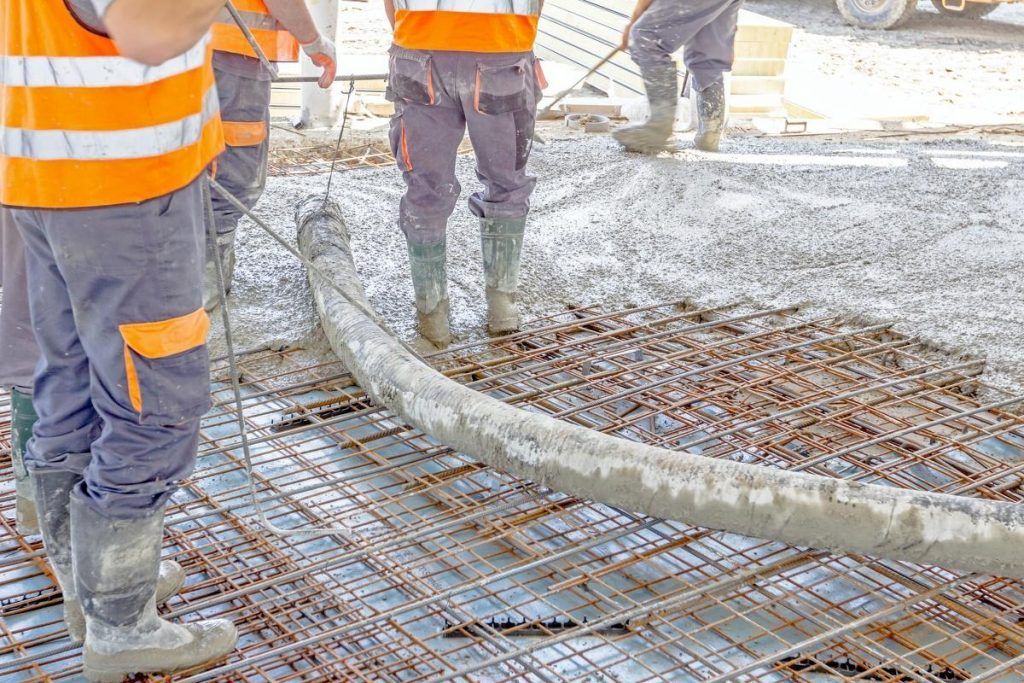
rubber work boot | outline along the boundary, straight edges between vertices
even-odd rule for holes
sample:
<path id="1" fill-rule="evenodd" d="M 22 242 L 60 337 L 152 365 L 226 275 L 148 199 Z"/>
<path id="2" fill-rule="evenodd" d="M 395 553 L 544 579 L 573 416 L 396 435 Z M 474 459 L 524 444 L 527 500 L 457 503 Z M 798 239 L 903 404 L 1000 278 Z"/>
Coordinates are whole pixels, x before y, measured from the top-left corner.
<path id="1" fill-rule="evenodd" d="M 520 327 L 520 316 L 516 301 L 522 249 L 526 220 L 526 216 L 517 218 L 481 218 L 480 222 L 488 317 L 488 329 L 492 336 L 517 331 Z"/>
<path id="2" fill-rule="evenodd" d="M 215 619 L 181 625 L 163 619 L 157 615 L 154 593 L 157 580 L 164 516 L 163 507 L 138 518 L 123 520 L 100 515 L 87 502 L 79 489 L 71 498 L 72 522 L 72 545 L 77 586 L 87 623 L 83 657 L 85 679 L 94 683 L 118 683 L 130 674 L 153 673 L 170 673 L 220 660 L 232 652 L 237 641 L 237 630 L 229 620 Z"/>
<path id="3" fill-rule="evenodd" d="M 207 237 L 206 258 L 204 268 L 203 295 L 203 306 L 207 312 L 215 310 L 221 303 L 217 269 L 216 255 Z M 217 235 L 215 246 L 220 253 L 224 270 L 225 293 L 230 294 L 236 261 L 235 254 L 235 231 Z"/>
<path id="4" fill-rule="evenodd" d="M 694 140 L 696 146 L 699 150 L 714 152 L 718 151 L 725 120 L 725 100 L 724 83 L 720 81 L 696 92 L 696 107 L 698 116 L 697 129 Z"/>
<path id="5" fill-rule="evenodd" d="M 24 463 L 27 444 L 31 436 L 33 426 L 38 418 L 32 403 L 32 395 L 12 387 L 11 394 L 11 451 L 16 493 L 16 521 L 19 532 L 25 535 L 39 533 L 39 525 L 35 501 L 34 484 Z"/>
<path id="6" fill-rule="evenodd" d="M 75 644 L 81 644 L 85 637 L 85 621 L 73 576 L 72 565 L 69 504 L 71 491 L 82 479 L 80 475 L 59 471 L 37 471 L 31 474 L 36 485 L 37 506 L 45 548 L 63 595 L 64 619 L 70 640 Z M 160 563 L 155 599 L 158 604 L 165 602 L 180 590 L 185 580 L 185 572 L 177 562 L 167 560 Z"/>
<path id="7" fill-rule="evenodd" d="M 678 97 L 677 73 L 673 64 L 668 65 L 646 66 L 641 69 L 650 108 L 650 114 L 647 121 L 642 124 L 623 127 L 613 132 L 613 136 L 627 151 L 654 154 L 668 149 L 675 122 Z"/>
<path id="8" fill-rule="evenodd" d="M 437 242 L 422 244 L 408 244 L 410 268 L 415 296 L 415 305 L 417 313 L 417 326 L 419 334 L 438 349 L 445 349 L 451 342 L 449 323 L 449 302 L 447 288 L 446 259 L 446 239 Z"/>

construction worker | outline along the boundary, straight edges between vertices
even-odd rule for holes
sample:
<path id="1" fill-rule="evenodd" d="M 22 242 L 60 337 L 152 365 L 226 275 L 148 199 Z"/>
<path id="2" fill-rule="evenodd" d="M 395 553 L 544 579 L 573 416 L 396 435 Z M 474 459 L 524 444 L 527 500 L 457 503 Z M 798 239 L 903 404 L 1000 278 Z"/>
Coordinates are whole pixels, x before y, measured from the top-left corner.
<path id="1" fill-rule="evenodd" d="M 390 145 L 408 188 L 400 203 L 400 225 L 406 237 L 420 334 L 433 345 L 443 349 L 450 341 L 446 264 L 446 224 L 461 191 L 455 173 L 456 154 L 467 128 L 476 155 L 477 174 L 485 187 L 469 197 L 469 209 L 480 221 L 490 333 L 499 334 L 519 328 L 519 315 L 515 301 L 526 218 L 535 181 L 526 171 L 543 77 L 532 51 L 541 9 L 541 0 L 385 0 L 386 11 L 394 31 L 390 57 L 389 98 L 396 105 L 390 128 Z"/>
<path id="2" fill-rule="evenodd" d="M 213 63 L 223 122 L 226 150 L 218 159 L 216 174 L 219 183 L 249 209 L 255 206 L 265 189 L 272 75 L 257 57 L 256 53 L 227 9 L 223 9 L 212 28 L 214 54 Z M 336 51 L 333 42 L 320 34 L 303 0 L 233 0 L 234 5 L 266 57 L 273 62 L 297 61 L 300 47 L 322 71 L 318 84 L 325 89 L 332 85 L 336 72 Z M 212 311 L 220 301 L 215 250 L 219 250 L 224 265 L 225 287 L 230 291 L 236 259 L 234 246 L 237 224 L 243 213 L 215 190 L 212 197 L 217 236 L 216 241 L 208 240 L 204 280 L 204 308 Z"/>
<path id="3" fill-rule="evenodd" d="M 202 175 L 223 146 L 207 30 L 224 0 L 0 0 L 0 204 L 8 207 L 24 243 L 31 324 L 40 355 L 33 381 L 33 403 L 38 416 L 26 454 L 45 548 L 63 593 L 68 630 L 73 640 L 83 638 L 84 674 L 89 681 L 120 681 L 126 674 L 173 671 L 221 658 L 232 651 L 238 635 L 229 620 L 210 620 L 181 625 L 160 618 L 156 611 L 165 504 L 182 479 L 193 471 L 200 417 L 210 406 L 206 314 L 201 305 L 204 240 Z"/>
<path id="4" fill-rule="evenodd" d="M 0 280 L 2 288 L 0 292 L 0 386 L 9 392 L 11 416 L 11 455 L 16 491 L 16 523 L 21 534 L 33 534 L 39 531 L 35 503 L 34 487 L 24 464 L 24 453 L 36 416 L 32 403 L 32 378 L 38 355 L 28 311 L 28 298 L 23 245 L 19 234 L 8 211 L 0 206 Z"/>
<path id="5" fill-rule="evenodd" d="M 684 61 L 690 76 L 691 92 L 696 99 L 697 123 L 694 146 L 705 151 L 718 151 L 725 118 L 725 98 L 723 74 L 732 68 L 738 14 L 743 0 L 638 0 L 632 18 L 623 33 L 622 49 L 627 49 L 641 71 L 650 107 L 649 119 L 644 123 L 615 130 L 613 136 L 628 150 L 652 154 L 665 149 L 673 129 L 679 92 L 676 67 L 672 55 L 685 45 Z"/>

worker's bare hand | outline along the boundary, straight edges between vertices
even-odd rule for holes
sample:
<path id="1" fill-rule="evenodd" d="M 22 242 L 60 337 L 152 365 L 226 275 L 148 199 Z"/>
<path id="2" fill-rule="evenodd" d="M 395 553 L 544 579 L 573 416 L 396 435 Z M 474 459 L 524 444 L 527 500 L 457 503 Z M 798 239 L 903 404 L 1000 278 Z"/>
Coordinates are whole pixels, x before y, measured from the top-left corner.
<path id="1" fill-rule="evenodd" d="M 309 57 L 312 62 L 323 69 L 321 76 L 317 82 L 320 88 L 325 89 L 329 88 L 334 81 L 337 71 L 336 49 L 333 42 L 320 35 L 314 42 L 302 45 L 302 49 Z"/>

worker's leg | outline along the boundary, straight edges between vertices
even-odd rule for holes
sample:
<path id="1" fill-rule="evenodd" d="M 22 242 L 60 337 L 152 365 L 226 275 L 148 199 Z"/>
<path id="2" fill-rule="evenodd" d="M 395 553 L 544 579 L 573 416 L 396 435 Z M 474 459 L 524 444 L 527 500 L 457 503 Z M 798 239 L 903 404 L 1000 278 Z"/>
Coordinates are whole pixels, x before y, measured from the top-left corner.
<path id="1" fill-rule="evenodd" d="M 691 79 L 693 93 L 695 93 L 698 117 L 695 143 L 698 148 L 708 151 L 717 151 L 725 121 L 725 90 L 723 74 L 731 69 L 734 57 L 734 48 L 738 15 L 742 0 L 731 0 L 723 5 L 720 12 L 699 30 L 687 44 L 684 57 Z"/>
<path id="2" fill-rule="evenodd" d="M 456 93 L 456 58 L 450 53 L 436 54 L 393 47 L 391 53 L 389 97 L 396 104 L 390 127 L 390 145 L 407 187 L 400 204 L 399 222 L 407 240 L 420 334 L 436 346 L 443 348 L 450 342 L 446 269 L 446 226 L 461 190 L 455 174 L 457 151 L 465 132 L 465 122 L 460 103 L 451 93 Z"/>
<path id="3" fill-rule="evenodd" d="M 48 377 L 47 366 L 58 364 L 50 355 L 58 350 L 51 310 L 57 302 L 67 344 L 76 346 L 88 378 L 83 382 L 104 429 L 94 438 L 82 481 L 54 480 L 52 495 L 39 494 L 45 527 L 51 512 L 60 510 L 58 495 L 71 499 L 71 530 L 75 585 L 86 615 L 85 668 L 89 680 L 114 680 L 118 674 L 139 671 L 170 671 L 223 655 L 234 646 L 234 628 L 220 621 L 193 629 L 158 619 L 154 605 L 159 576 L 163 512 L 167 499 L 194 466 L 199 418 L 209 405 L 208 360 L 205 344 L 207 317 L 200 304 L 204 238 L 199 179 L 180 191 L 144 203 L 75 211 L 39 211 L 18 215 L 28 247 L 32 313 L 43 355 L 36 386 L 41 423 L 49 416 L 55 377 Z M 80 394 L 83 378 L 64 373 Z M 29 449 L 35 458 L 38 432 Z"/>
<path id="4" fill-rule="evenodd" d="M 541 95 L 538 72 L 539 67 L 533 54 L 467 54 L 462 57 L 460 83 L 470 85 L 462 90 L 462 99 L 470 137 L 476 154 L 478 176 L 485 188 L 469 197 L 469 208 L 480 220 L 488 309 L 488 323 L 491 333 L 502 333 L 519 329 L 519 315 L 515 303 L 523 238 L 530 196 L 537 181 L 526 170 L 534 133 L 536 106 Z"/>
<path id="5" fill-rule="evenodd" d="M 36 416 L 32 403 L 32 379 L 39 353 L 32 328 L 28 305 L 24 247 L 21 237 L 8 210 L 0 206 L 0 257 L 2 261 L 0 299 L 0 385 L 11 392 L 11 453 L 16 492 L 16 520 L 20 533 L 28 534 L 39 532 L 33 484 L 24 462 L 25 451 Z"/>
<path id="6" fill-rule="evenodd" d="M 220 69 L 215 69 L 215 73 L 226 145 L 225 151 L 217 158 L 216 179 L 226 190 L 248 208 L 254 207 L 263 193 L 266 182 L 266 168 L 269 145 L 269 110 L 272 82 L 242 76 Z M 235 234 L 242 212 L 215 191 L 212 196 L 217 236 L 216 243 L 208 241 L 204 274 L 204 307 L 210 311 L 220 302 L 214 249 L 219 250 L 225 266 L 225 285 L 230 292 L 235 262 Z"/>

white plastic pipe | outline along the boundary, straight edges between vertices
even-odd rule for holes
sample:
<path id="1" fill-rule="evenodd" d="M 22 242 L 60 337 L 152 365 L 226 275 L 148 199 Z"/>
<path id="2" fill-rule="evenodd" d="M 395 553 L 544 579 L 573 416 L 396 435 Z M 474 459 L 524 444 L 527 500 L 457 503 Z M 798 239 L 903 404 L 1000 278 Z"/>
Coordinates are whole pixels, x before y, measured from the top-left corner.
<path id="1" fill-rule="evenodd" d="M 908 490 L 806 474 L 659 448 L 608 435 L 511 406 L 448 379 L 421 362 L 362 312 L 370 309 L 356 271 L 340 209 L 316 196 L 300 204 L 296 212 L 299 248 L 316 269 L 309 276 L 321 322 L 332 347 L 372 399 L 446 445 L 492 466 L 567 494 L 664 519 L 807 547 L 943 566 L 953 569 L 1024 579 L 1024 505 Z M 325 282 L 324 276 L 341 287 L 345 297 Z"/>

